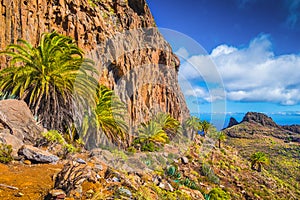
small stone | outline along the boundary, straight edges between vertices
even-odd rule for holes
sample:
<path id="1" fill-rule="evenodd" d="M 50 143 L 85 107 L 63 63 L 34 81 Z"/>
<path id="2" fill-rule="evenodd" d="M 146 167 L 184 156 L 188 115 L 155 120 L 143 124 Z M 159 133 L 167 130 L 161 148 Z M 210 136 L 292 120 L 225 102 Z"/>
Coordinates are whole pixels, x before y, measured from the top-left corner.
<path id="1" fill-rule="evenodd" d="M 54 189 L 50 191 L 49 194 L 53 197 L 59 198 L 60 199 L 64 199 L 66 196 L 65 192 L 63 190 L 59 189 Z"/>
<path id="2" fill-rule="evenodd" d="M 26 165 L 31 165 L 31 161 L 29 160 L 25 160 L 22 162 Z"/>
<path id="3" fill-rule="evenodd" d="M 158 187 L 162 188 L 160 189 L 165 189 L 165 184 L 161 182 L 158 184 Z"/>
<path id="4" fill-rule="evenodd" d="M 16 197 L 20 197 L 24 196 L 24 194 L 20 192 L 16 193 L 18 194 L 15 194 Z"/>
<path id="5" fill-rule="evenodd" d="M 132 192 L 129 190 L 125 188 L 119 188 L 119 193 L 124 194 L 130 197 L 132 196 Z"/>
<path id="6" fill-rule="evenodd" d="M 174 190 L 174 189 L 170 183 L 166 183 L 165 185 L 165 189 L 168 191 L 173 192 Z"/>
<path id="7" fill-rule="evenodd" d="M 81 164 L 86 164 L 86 161 L 80 158 L 79 158 L 75 161 Z"/>
<path id="8" fill-rule="evenodd" d="M 184 164 L 188 164 L 189 162 L 189 161 L 187 157 L 181 157 L 181 162 Z"/>
<path id="9" fill-rule="evenodd" d="M 101 177 L 99 174 L 96 174 L 96 178 L 98 181 Z"/>
<path id="10" fill-rule="evenodd" d="M 96 170 L 103 171 L 103 166 L 100 164 L 96 164 L 95 167 Z"/>
<path id="11" fill-rule="evenodd" d="M 86 192 L 88 194 L 94 194 L 95 192 L 95 191 L 91 189 Z"/>
<path id="12" fill-rule="evenodd" d="M 112 180 L 112 182 L 120 182 L 120 179 L 116 177 L 113 177 Z"/>

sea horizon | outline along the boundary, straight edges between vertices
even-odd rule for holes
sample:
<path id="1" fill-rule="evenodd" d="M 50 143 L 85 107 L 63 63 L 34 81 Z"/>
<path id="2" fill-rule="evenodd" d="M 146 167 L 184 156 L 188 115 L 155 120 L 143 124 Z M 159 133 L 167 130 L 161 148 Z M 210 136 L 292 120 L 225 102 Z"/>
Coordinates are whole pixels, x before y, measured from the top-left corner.
<path id="1" fill-rule="evenodd" d="M 240 123 L 247 112 L 237 112 L 217 113 L 212 113 L 204 112 L 202 113 L 191 113 L 192 117 L 193 116 L 199 117 L 201 120 L 205 120 L 211 123 L 219 130 L 220 130 L 227 127 L 230 119 L 231 117 L 235 118 Z M 300 111 L 287 111 L 285 112 L 260 112 L 264 114 L 265 114 L 273 119 L 273 121 L 279 125 L 300 125 Z"/>

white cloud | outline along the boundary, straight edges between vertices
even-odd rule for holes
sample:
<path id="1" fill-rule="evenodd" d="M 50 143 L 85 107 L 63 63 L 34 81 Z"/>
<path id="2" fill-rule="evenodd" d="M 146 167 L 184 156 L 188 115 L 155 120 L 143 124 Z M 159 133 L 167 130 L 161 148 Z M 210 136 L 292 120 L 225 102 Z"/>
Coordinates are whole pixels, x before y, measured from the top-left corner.
<path id="1" fill-rule="evenodd" d="M 272 50 L 272 45 L 268 35 L 261 35 L 250 42 L 248 46 L 242 49 L 226 45 L 221 45 L 215 48 L 210 55 L 200 55 L 191 57 L 183 64 L 181 74 L 188 80 L 195 83 L 195 80 L 203 80 L 207 83 L 210 82 L 219 83 L 218 77 L 219 73 L 223 80 L 226 93 L 227 99 L 237 101 L 253 101 L 272 102 L 279 103 L 283 105 L 294 105 L 300 103 L 300 55 L 292 54 L 276 56 Z M 200 92 L 196 92 L 205 99 L 210 95 L 205 95 Z M 212 90 L 209 94 L 212 95 Z M 212 96 L 218 96 L 214 94 Z M 214 97 L 212 101 L 216 99 Z"/>

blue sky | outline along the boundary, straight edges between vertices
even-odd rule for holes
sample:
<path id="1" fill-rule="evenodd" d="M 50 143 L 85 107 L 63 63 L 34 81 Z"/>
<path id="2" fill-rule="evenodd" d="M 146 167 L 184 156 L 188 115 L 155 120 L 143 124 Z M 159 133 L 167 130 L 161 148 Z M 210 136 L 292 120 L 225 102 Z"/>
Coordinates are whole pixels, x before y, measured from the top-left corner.
<path id="1" fill-rule="evenodd" d="M 300 0 L 184 0 L 165 0 L 161 1 L 155 0 L 147 0 L 149 6 L 159 28 L 167 28 L 166 30 L 162 29 L 162 32 L 180 58 L 182 63 L 180 71 L 180 81 L 190 109 L 196 112 L 209 112 L 216 111 L 223 112 L 224 104 L 226 112 L 245 112 L 250 111 L 267 112 L 300 111 Z"/>

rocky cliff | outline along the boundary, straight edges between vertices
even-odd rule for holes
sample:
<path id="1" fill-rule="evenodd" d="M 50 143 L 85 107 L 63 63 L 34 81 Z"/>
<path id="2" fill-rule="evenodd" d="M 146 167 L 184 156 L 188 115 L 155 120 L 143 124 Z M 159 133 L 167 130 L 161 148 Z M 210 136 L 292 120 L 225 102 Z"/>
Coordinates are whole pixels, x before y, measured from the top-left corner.
<path id="1" fill-rule="evenodd" d="M 230 122 L 227 128 L 223 130 L 228 136 L 235 138 L 246 138 L 251 139 L 258 138 L 261 136 L 272 136 L 276 138 L 282 139 L 286 141 L 290 141 L 299 142 L 300 140 L 300 134 L 299 136 L 300 130 L 299 125 L 291 125 L 281 126 L 275 123 L 272 118 L 263 113 L 253 112 L 248 112 L 243 118 L 243 120 L 239 123 L 233 118 L 230 119 Z"/>
<path id="2" fill-rule="evenodd" d="M 111 88 L 116 90 L 120 97 L 128 105 L 129 119 L 131 126 L 148 119 L 152 115 L 160 111 L 169 112 L 174 117 L 180 120 L 190 115 L 178 83 L 178 70 L 180 63 L 177 57 L 173 54 L 170 46 L 155 27 L 155 23 L 145 0 L 53 0 L 0 0 L 0 50 L 4 49 L 9 43 L 16 43 L 18 38 L 22 38 L 34 45 L 38 43 L 42 33 L 55 31 L 74 38 L 78 43 L 79 47 L 85 51 L 87 56 L 91 58 L 96 62 L 99 73 L 99 81 Z M 0 64 L 1 69 L 6 66 L 6 58 L 1 57 Z"/>

